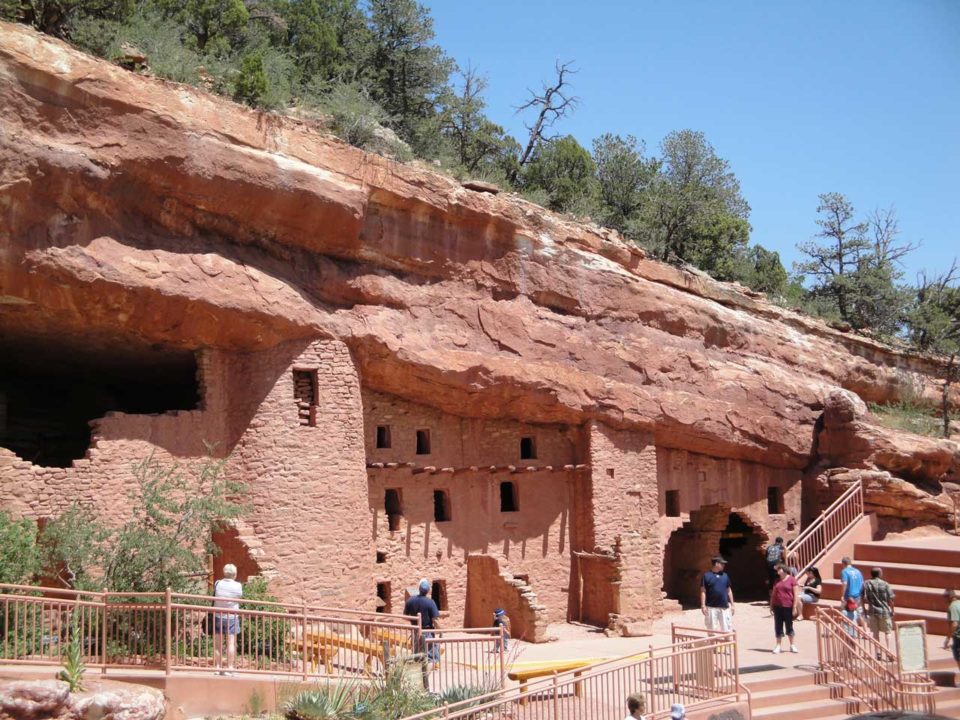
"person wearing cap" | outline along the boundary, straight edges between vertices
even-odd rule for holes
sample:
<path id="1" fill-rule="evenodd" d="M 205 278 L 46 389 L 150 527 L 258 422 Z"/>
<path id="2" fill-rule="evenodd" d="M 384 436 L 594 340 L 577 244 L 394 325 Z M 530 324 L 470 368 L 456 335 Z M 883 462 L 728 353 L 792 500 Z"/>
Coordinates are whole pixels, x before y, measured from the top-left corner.
<path id="1" fill-rule="evenodd" d="M 414 617 L 420 616 L 421 620 L 422 636 L 418 643 L 418 651 L 423 653 L 426 649 L 426 639 L 433 637 L 433 633 L 428 631 L 438 628 L 439 610 L 434 600 L 427 596 L 431 589 L 431 583 L 426 579 L 421 579 L 418 588 L 418 595 L 410 597 L 405 603 L 403 615 Z M 434 644 L 429 647 L 429 660 L 434 663 L 439 662 L 439 648 Z"/>
<path id="2" fill-rule="evenodd" d="M 670 717 L 671 720 L 685 720 L 687 716 L 686 715 L 684 706 L 681 704 L 674 704 L 671 706 Z"/>
<path id="3" fill-rule="evenodd" d="M 732 617 L 735 611 L 734 606 L 734 598 L 729 577 L 725 571 L 726 560 L 719 555 L 712 558 L 712 569 L 704 573 L 701 579 L 700 590 L 700 603 L 707 629 L 724 631 L 728 632 L 732 630 Z"/>
<path id="4" fill-rule="evenodd" d="M 511 627 L 509 618 L 506 612 L 503 608 L 497 608 L 494 612 L 493 627 L 503 627 L 503 649 L 507 651 Z M 500 647 L 500 640 L 498 637 L 494 650 L 499 651 Z"/>

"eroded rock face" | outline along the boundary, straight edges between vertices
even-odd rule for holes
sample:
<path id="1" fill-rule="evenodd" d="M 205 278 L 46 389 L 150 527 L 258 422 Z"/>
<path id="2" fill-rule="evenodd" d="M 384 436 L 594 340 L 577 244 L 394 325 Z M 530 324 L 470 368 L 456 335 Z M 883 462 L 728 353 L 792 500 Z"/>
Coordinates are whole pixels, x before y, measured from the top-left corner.
<path id="1" fill-rule="evenodd" d="M 0 682 L 0 718 L 12 720 L 46 720 L 59 717 L 64 720 L 163 720 L 166 708 L 164 696 L 159 690 L 143 686 L 102 682 L 93 683 L 89 690 L 71 694 L 67 683 L 55 680 Z"/>
<path id="2" fill-rule="evenodd" d="M 511 195 L 496 195 L 347 147 L 300 121 L 257 113 L 187 87 L 133 75 L 24 28 L 0 25 L 0 109 L 3 131 L 0 135 L 0 232 L 8 241 L 0 262 L 0 323 L 19 333 L 102 332 L 193 349 L 259 350 L 296 338 L 337 337 L 350 345 L 368 387 L 463 414 L 572 424 L 595 418 L 615 427 L 654 431 L 657 444 L 798 469 L 808 465 L 813 426 L 830 392 L 840 386 L 871 400 L 895 399 L 905 378 L 932 393 L 933 360 L 912 357 L 767 304 L 754 293 L 649 260 L 610 231 L 566 221 Z"/>

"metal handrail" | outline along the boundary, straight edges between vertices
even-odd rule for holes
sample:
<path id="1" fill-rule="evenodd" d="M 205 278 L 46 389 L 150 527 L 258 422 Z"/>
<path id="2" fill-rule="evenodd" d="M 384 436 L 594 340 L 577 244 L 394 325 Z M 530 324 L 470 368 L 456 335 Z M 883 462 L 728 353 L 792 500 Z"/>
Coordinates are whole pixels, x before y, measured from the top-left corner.
<path id="1" fill-rule="evenodd" d="M 653 683 L 667 680 L 677 694 L 683 686 L 688 690 L 687 707 L 694 708 L 699 704 L 739 700 L 745 688 L 740 684 L 736 659 L 736 633 L 674 627 L 673 635 L 678 636 L 677 630 L 695 632 L 700 636 L 602 661 L 573 670 L 555 673 L 551 676 L 516 687 L 510 687 L 408 716 L 403 720 L 425 720 L 486 717 L 491 718 L 541 718 L 543 712 L 526 704 L 533 699 L 552 699 L 555 705 L 561 696 L 581 697 L 591 681 L 597 681 L 602 693 L 618 685 L 610 679 L 619 676 L 629 676 L 650 702 L 644 715 L 651 718 L 664 715 L 665 710 L 656 710 L 653 705 L 664 700 L 663 692 L 652 689 Z M 695 668 L 711 683 L 720 678 L 726 678 L 725 692 L 697 685 L 688 678 Z M 587 703 L 580 709 L 587 713 L 596 705 L 604 706 L 608 701 L 620 708 L 626 695 L 621 692 L 593 703 Z M 698 662 L 707 662 L 710 667 L 701 667 Z M 723 661 L 731 668 L 721 667 Z M 651 688 L 639 687 L 650 683 Z M 646 681 L 639 680 L 646 675 Z"/>
<path id="2" fill-rule="evenodd" d="M 873 711 L 900 709 L 934 713 L 936 685 L 926 673 L 903 674 L 900 670 L 897 656 L 878 642 L 860 626 L 849 620 L 836 608 L 821 607 L 816 613 L 819 664 L 822 670 L 832 673 L 833 677 Z"/>
<path id="3" fill-rule="evenodd" d="M 858 478 L 843 494 L 821 513 L 819 517 L 786 546 L 786 559 L 797 558 L 798 577 L 817 563 L 823 556 L 864 514 L 863 481 Z"/>

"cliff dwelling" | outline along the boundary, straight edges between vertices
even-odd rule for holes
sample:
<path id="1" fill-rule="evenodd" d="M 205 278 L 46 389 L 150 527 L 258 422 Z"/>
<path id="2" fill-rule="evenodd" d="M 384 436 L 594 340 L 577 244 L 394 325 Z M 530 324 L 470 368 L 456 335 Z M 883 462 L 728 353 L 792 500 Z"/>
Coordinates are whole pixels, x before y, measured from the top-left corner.
<path id="1" fill-rule="evenodd" d="M 125 72 L 23 28 L 4 28 L 0 106 L 5 125 L 0 189 L 0 478 L 5 509 L 40 519 L 73 499 L 91 504 L 123 523 L 132 462 L 150 455 L 188 463 L 213 451 L 247 487 L 249 514 L 218 538 L 218 564 L 236 563 L 241 580 L 261 572 L 282 600 L 395 612 L 416 580 L 427 578 L 451 625 L 489 625 L 493 608 L 507 608 L 516 636 L 544 641 L 548 622 L 577 621 L 637 634 L 671 607 L 695 601 L 696 579 L 712 553 L 728 554 L 731 574 L 747 597 L 762 599 L 762 547 L 774 536 L 792 537 L 842 489 L 840 469 L 875 472 L 867 498 L 888 528 L 897 528 L 905 511 L 934 524 L 952 524 L 952 506 L 931 489 L 957 473 L 956 449 L 948 441 L 908 441 L 871 421 L 864 401 L 894 401 L 906 384 L 935 399 L 939 362 L 837 330 L 698 273 L 653 261 L 613 232 L 562 218 L 513 195 L 476 192 L 443 175 L 361 152 L 294 119 L 268 116 L 192 89 Z"/>

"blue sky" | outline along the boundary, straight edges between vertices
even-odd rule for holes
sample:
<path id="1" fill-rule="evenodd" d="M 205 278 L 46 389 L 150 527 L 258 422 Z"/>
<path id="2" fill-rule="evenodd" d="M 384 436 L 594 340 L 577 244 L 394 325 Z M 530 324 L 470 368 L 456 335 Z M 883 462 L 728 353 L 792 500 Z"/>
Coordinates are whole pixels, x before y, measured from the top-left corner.
<path id="1" fill-rule="evenodd" d="M 844 192 L 861 214 L 892 205 L 897 209 L 903 239 L 923 242 L 907 263 L 907 280 L 920 268 L 938 269 L 960 254 L 960 0 L 875 0 L 868 2 L 693 1 L 515 0 L 424 0 L 434 19 L 437 41 L 462 67 L 470 63 L 488 78 L 488 115 L 520 139 L 525 129 L 512 108 L 526 98 L 526 89 L 551 79 L 555 59 L 577 61 L 574 91 L 583 101 L 575 114 L 557 127 L 561 134 L 573 134 L 584 147 L 603 132 L 636 135 L 654 152 L 666 132 L 686 128 L 703 131 L 720 156 L 728 160 L 751 207 L 752 240 L 779 251 L 787 268 L 797 258 L 796 243 L 814 235 L 818 193 Z"/>

